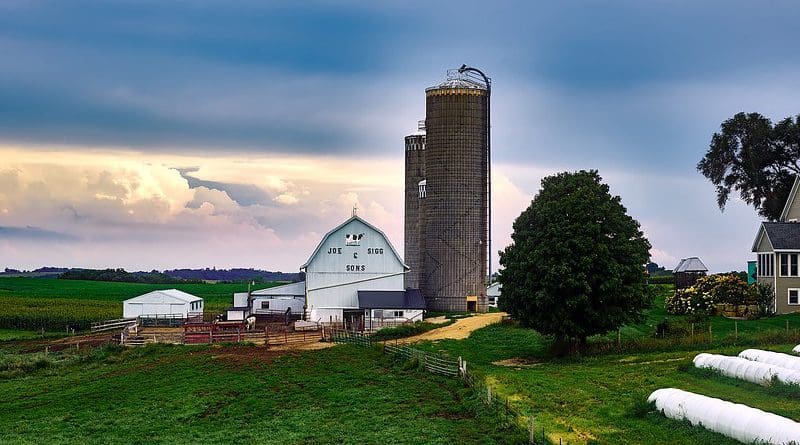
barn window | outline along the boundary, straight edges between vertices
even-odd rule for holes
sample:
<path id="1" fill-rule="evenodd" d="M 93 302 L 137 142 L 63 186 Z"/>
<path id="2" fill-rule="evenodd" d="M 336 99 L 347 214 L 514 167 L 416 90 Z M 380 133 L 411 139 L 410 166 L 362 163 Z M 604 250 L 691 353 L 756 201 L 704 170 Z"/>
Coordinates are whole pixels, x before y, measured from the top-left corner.
<path id="1" fill-rule="evenodd" d="M 788 289 L 788 304 L 791 305 L 796 305 L 800 304 L 800 289 Z"/>
<path id="2" fill-rule="evenodd" d="M 269 309 L 269 301 L 262 301 L 261 304 L 261 309 Z"/>
<path id="3" fill-rule="evenodd" d="M 398 317 L 403 317 L 404 315 L 404 311 L 394 311 L 393 315 L 397 318 Z"/>

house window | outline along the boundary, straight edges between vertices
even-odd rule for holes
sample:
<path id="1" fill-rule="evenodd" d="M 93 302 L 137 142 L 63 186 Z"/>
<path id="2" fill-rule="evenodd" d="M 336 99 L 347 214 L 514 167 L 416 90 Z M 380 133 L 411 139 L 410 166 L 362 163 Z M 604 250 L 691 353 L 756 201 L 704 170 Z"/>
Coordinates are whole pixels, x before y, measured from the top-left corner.
<path id="1" fill-rule="evenodd" d="M 764 277 L 770 277 L 774 276 L 774 254 L 768 254 L 758 254 L 757 272 L 757 276 Z"/>
<path id="2" fill-rule="evenodd" d="M 269 309 L 269 301 L 261 301 L 261 309 Z"/>
<path id="3" fill-rule="evenodd" d="M 788 304 L 791 305 L 796 305 L 800 304 L 800 289 L 795 288 L 793 289 L 788 289 Z"/>
<path id="4" fill-rule="evenodd" d="M 780 276 L 785 277 L 798 277 L 798 254 L 787 254 L 783 253 L 785 254 L 780 254 Z"/>
<path id="5" fill-rule="evenodd" d="M 395 318 L 403 317 L 404 315 L 404 311 L 395 311 L 394 310 L 393 315 Z"/>

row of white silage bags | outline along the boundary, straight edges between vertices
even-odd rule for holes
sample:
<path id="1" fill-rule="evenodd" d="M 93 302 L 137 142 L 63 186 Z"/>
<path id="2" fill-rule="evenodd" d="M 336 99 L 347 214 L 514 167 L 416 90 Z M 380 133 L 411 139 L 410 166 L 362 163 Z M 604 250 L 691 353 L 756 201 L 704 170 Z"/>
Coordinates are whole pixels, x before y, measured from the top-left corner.
<path id="1" fill-rule="evenodd" d="M 687 420 L 693 425 L 699 425 L 707 429 L 748 444 L 754 443 L 765 444 L 786 445 L 800 442 L 800 424 L 790 419 L 747 406 L 672 388 L 655 390 L 648 398 L 648 402 L 654 402 L 657 409 L 670 419 Z"/>
<path id="2" fill-rule="evenodd" d="M 777 378 L 780 382 L 788 384 L 800 384 L 800 371 L 789 369 L 774 365 L 753 361 L 738 357 L 734 357 L 714 354 L 702 353 L 696 356 L 693 361 L 694 365 L 699 368 L 705 368 L 714 370 L 725 376 L 739 379 L 759 384 L 768 384 L 773 378 Z"/>
<path id="3" fill-rule="evenodd" d="M 798 357 L 787 354 L 764 350 L 754 349 L 746 349 L 739 354 L 739 357 L 749 360 L 767 364 L 774 365 L 784 368 L 793 370 L 800 371 L 800 357 Z"/>

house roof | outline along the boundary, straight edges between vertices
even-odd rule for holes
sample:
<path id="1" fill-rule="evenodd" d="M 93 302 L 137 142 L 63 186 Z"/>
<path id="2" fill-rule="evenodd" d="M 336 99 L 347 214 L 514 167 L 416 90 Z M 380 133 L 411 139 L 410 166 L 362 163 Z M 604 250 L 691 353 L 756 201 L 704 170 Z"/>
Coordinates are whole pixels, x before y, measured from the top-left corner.
<path id="1" fill-rule="evenodd" d="M 359 308 L 366 309 L 425 309 L 425 301 L 419 289 L 408 289 L 404 290 L 391 291 L 373 290 L 359 290 L 358 294 Z"/>
<path id="2" fill-rule="evenodd" d="M 311 262 L 331 235 L 352 221 L 357 220 L 364 224 L 371 229 L 375 231 L 382 236 L 393 253 L 403 266 L 405 270 L 411 270 L 403 261 L 385 234 L 379 229 L 363 219 L 356 215 L 353 216 L 331 230 L 323 237 L 307 261 L 301 267 L 301 269 L 305 269 Z"/>
<path id="3" fill-rule="evenodd" d="M 690 272 L 706 272 L 709 270 L 698 257 L 689 257 L 691 258 L 682 259 L 677 266 L 673 269 L 673 273 Z"/>
<path id="4" fill-rule="evenodd" d="M 774 250 L 800 250 L 800 223 L 792 222 L 764 222 L 757 238 L 756 243 L 760 240 L 761 230 L 766 234 Z M 754 245 L 754 251 L 757 250 L 757 245 Z"/>
<path id="5" fill-rule="evenodd" d="M 197 301 L 202 301 L 202 298 L 193 295 L 176 289 L 168 289 L 164 290 L 156 290 L 124 301 L 126 302 L 145 302 L 162 303 L 170 301 L 174 301 L 186 303 Z"/>
<path id="6" fill-rule="evenodd" d="M 780 217 L 780 221 L 785 222 L 787 221 L 788 215 L 792 205 L 796 198 L 797 193 L 800 188 L 800 176 L 796 176 L 792 187 Z"/>
<path id="7" fill-rule="evenodd" d="M 305 296 L 305 280 L 300 282 L 292 283 L 254 291 L 250 294 L 253 296 L 278 296 L 282 295 Z"/>

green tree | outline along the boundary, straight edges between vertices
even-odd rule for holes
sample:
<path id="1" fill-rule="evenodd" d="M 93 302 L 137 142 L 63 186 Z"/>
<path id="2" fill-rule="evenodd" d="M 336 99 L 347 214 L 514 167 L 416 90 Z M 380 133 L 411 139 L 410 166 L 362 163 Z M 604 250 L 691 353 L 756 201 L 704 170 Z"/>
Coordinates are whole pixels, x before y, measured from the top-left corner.
<path id="1" fill-rule="evenodd" d="M 588 336 L 613 331 L 623 324 L 641 320 L 642 311 L 652 303 L 645 284 L 644 265 L 648 262 L 650 245 L 640 229 L 639 223 L 628 215 L 618 196 L 612 196 L 596 170 L 571 173 L 567 172 L 544 178 L 541 190 L 529 206 L 513 223 L 512 244 L 500 253 L 501 272 L 498 278 L 504 289 L 498 305 L 523 325 L 554 336 L 560 343 L 567 340 L 585 343 Z"/>
<path id="2" fill-rule="evenodd" d="M 742 200 L 755 208 L 761 216 L 773 221 L 779 218 L 794 181 L 795 176 L 800 173 L 800 115 L 794 118 L 786 118 L 775 125 L 767 118 L 757 113 L 740 113 L 722 123 L 720 132 L 713 135 L 708 151 L 696 168 L 715 185 L 717 194 L 717 204 L 723 211 L 732 191 L 738 192 Z"/>

